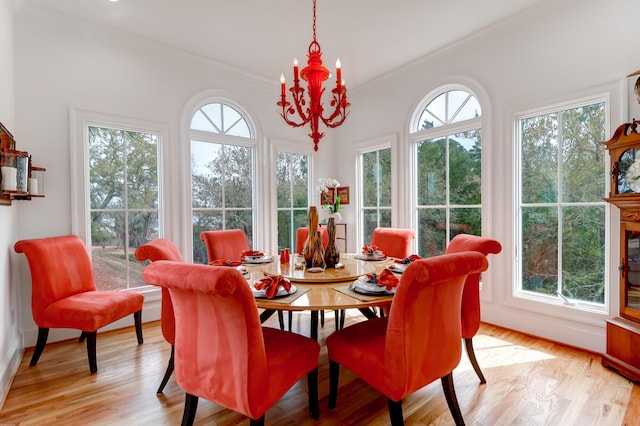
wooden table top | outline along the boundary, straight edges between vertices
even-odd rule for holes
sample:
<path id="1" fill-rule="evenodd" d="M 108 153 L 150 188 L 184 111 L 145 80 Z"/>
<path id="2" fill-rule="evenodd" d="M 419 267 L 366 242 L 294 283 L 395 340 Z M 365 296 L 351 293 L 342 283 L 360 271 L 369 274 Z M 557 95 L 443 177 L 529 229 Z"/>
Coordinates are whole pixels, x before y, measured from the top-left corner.
<path id="1" fill-rule="evenodd" d="M 297 258 L 293 255 L 291 263 L 282 265 L 277 261 L 271 263 L 255 265 L 245 265 L 249 271 L 246 279 L 251 283 L 255 282 L 267 275 L 282 275 L 289 279 L 299 289 L 300 295 L 295 294 L 281 298 L 268 299 L 264 298 L 256 298 L 257 306 L 262 309 L 299 311 L 306 310 L 312 310 L 362 308 L 387 305 L 392 299 L 393 295 L 375 296 L 368 296 L 344 292 L 344 287 L 349 285 L 360 276 L 374 272 L 378 273 L 393 262 L 391 258 L 384 261 L 366 261 L 354 259 L 352 254 L 341 254 L 341 262 L 345 267 L 341 269 L 329 268 L 322 272 L 313 273 L 295 268 Z M 343 291 L 335 289 L 340 287 Z"/>

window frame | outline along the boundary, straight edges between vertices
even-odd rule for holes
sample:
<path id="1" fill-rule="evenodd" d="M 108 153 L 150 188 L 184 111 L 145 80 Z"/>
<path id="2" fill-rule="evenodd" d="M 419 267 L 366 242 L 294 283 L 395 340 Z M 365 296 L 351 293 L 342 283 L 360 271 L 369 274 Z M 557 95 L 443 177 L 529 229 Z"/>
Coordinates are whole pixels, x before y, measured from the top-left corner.
<path id="1" fill-rule="evenodd" d="M 92 246 L 91 235 L 91 210 L 89 185 L 90 181 L 88 128 L 91 126 L 96 127 L 103 127 L 134 132 L 148 133 L 157 135 L 158 204 L 158 235 L 162 238 L 165 234 L 165 227 L 164 166 L 164 151 L 166 147 L 165 140 L 168 133 L 168 128 L 165 124 L 149 121 L 132 119 L 104 113 L 98 113 L 77 109 L 70 109 L 71 147 L 71 232 L 83 241 L 90 255 Z M 147 285 L 125 289 L 129 291 L 144 293 L 159 293 L 159 289 L 154 286 Z"/>
<path id="2" fill-rule="evenodd" d="M 604 206 L 605 218 L 604 227 L 605 231 L 604 264 L 604 301 L 602 305 L 590 302 L 578 301 L 566 302 L 562 298 L 549 295 L 539 294 L 522 289 L 522 225 L 521 216 L 522 200 L 521 196 L 522 180 L 521 155 L 521 120 L 568 110 L 598 103 L 605 103 L 605 137 L 610 134 L 610 118 L 612 114 L 611 96 L 609 92 L 601 93 L 575 98 L 515 113 L 512 120 L 513 132 L 513 174 L 514 178 L 512 212 L 513 218 L 513 251 L 514 255 L 512 285 L 509 289 L 511 301 L 507 304 L 523 306 L 533 310 L 541 310 L 545 313 L 552 312 L 559 313 L 558 308 L 562 311 L 561 316 L 565 315 L 586 318 L 593 314 L 600 315 L 608 315 L 611 303 L 610 255 L 612 242 L 610 208 L 604 200 L 600 204 Z M 607 173 L 608 163 L 608 152 L 604 156 L 603 173 L 602 177 L 605 182 L 605 191 L 603 198 L 609 192 L 609 181 Z M 578 204 L 558 201 L 554 205 L 573 205 Z M 596 202 L 580 203 L 580 205 L 601 205 Z"/>
<path id="3" fill-rule="evenodd" d="M 192 166 L 191 168 L 192 145 L 193 141 L 223 145 L 241 146 L 252 149 L 252 161 L 251 168 L 253 176 L 251 192 L 252 206 L 252 236 L 249 242 L 251 247 L 257 247 L 261 239 L 256 235 L 259 224 L 258 215 L 261 188 L 259 182 L 259 170 L 258 165 L 261 152 L 259 144 L 258 131 L 249 111 L 245 108 L 227 97 L 207 93 L 197 102 L 193 102 L 193 107 L 188 109 L 184 117 L 185 143 L 188 149 L 183 149 L 184 156 L 186 187 L 185 202 L 186 218 L 186 242 L 188 259 L 193 262 L 194 247 L 193 242 L 193 216 L 194 210 L 193 203 Z M 191 129 L 191 118 L 204 106 L 219 103 L 233 108 L 244 120 L 249 129 L 250 137 L 244 137 Z M 197 208 L 197 211 L 206 211 L 208 208 Z"/>

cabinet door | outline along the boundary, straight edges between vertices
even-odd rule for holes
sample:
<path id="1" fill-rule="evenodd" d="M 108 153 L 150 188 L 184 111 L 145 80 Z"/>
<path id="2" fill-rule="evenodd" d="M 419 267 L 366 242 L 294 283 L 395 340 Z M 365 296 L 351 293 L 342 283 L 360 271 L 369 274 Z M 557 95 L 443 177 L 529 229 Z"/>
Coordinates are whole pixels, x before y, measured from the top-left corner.
<path id="1" fill-rule="evenodd" d="M 621 250 L 622 256 L 620 268 L 620 316 L 640 322 L 640 224 L 634 223 L 623 223 L 621 226 Z"/>

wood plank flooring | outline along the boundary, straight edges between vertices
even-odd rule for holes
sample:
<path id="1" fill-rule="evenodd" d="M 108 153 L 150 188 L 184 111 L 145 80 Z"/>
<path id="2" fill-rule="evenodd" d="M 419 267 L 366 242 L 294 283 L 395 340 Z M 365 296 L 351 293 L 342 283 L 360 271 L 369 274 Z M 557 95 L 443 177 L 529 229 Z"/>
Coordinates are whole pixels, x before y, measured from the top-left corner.
<path id="1" fill-rule="evenodd" d="M 463 351 L 463 359 L 454 374 L 456 392 L 467 425 L 581 425 L 640 425 L 640 387 L 602 366 L 600 356 L 483 323 L 474 341 L 477 356 L 488 383 L 480 384 Z M 159 322 L 144 325 L 145 344 L 137 346 L 133 328 L 98 334 L 98 374 L 89 375 L 85 345 L 72 341 L 48 344 L 37 366 L 29 367 L 32 349 L 27 349 L 0 414 L 0 425 L 175 425 L 180 423 L 185 398 L 173 376 L 161 396 L 155 393 L 166 367 L 171 347 L 162 339 Z M 312 421 L 307 406 L 306 379 L 298 383 L 265 415 L 267 425 L 388 425 L 387 400 L 346 369 L 342 368 L 337 410 L 327 410 L 328 382 L 328 364 L 324 340 L 334 328 L 332 315 L 327 315 L 327 321 L 318 338 L 322 346 L 319 375 L 320 420 Z M 447 407 L 440 381 L 436 381 L 405 399 L 403 405 L 406 425 L 452 425 L 453 421 Z M 196 425 L 248 425 L 248 419 L 201 398 L 196 418 Z M 294 313 L 293 331 L 308 334 L 309 314 Z M 357 310 L 347 311 L 347 324 L 364 320 Z M 277 327 L 275 315 L 266 325 Z"/>

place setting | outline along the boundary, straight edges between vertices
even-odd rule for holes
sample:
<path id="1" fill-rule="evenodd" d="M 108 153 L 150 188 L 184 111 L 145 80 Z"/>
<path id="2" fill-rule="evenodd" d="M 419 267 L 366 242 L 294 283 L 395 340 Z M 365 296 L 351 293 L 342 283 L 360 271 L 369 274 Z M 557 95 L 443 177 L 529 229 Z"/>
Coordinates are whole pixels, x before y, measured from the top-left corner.
<path id="1" fill-rule="evenodd" d="M 244 250 L 241 254 L 242 263 L 247 264 L 261 264 L 274 262 L 275 260 L 273 257 L 265 255 L 262 251 L 252 250 Z"/>
<path id="2" fill-rule="evenodd" d="M 253 279 L 249 280 L 250 288 L 255 298 L 260 299 L 268 299 L 280 303 L 287 304 L 294 300 L 298 297 L 307 292 L 310 288 L 302 287 L 298 287 L 282 275 L 269 275 L 257 280 Z"/>
<path id="3" fill-rule="evenodd" d="M 355 259 L 367 261 L 382 261 L 387 260 L 387 256 L 380 250 L 378 246 L 374 245 L 364 245 L 361 253 L 354 255 Z"/>
<path id="4" fill-rule="evenodd" d="M 402 259 L 396 259 L 393 264 L 389 265 L 390 266 L 386 267 L 394 273 L 398 274 L 402 274 L 411 263 L 416 260 L 421 259 L 420 255 L 414 254 L 409 256 Z"/>

